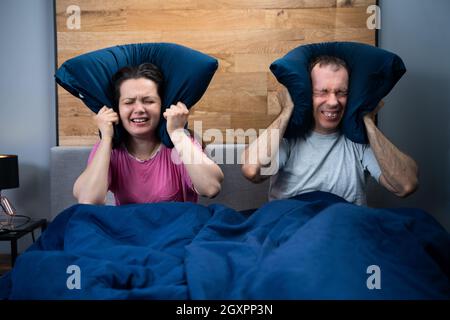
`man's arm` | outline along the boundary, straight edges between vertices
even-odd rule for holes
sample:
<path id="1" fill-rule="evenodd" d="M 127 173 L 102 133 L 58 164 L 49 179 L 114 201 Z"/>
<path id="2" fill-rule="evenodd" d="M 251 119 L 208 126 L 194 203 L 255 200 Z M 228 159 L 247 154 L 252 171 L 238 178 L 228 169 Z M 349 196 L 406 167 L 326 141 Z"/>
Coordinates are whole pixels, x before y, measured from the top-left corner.
<path id="1" fill-rule="evenodd" d="M 241 169 L 244 176 L 249 180 L 255 183 L 260 183 L 277 172 L 268 170 L 263 174 L 261 174 L 261 168 L 270 168 L 274 161 L 279 149 L 279 145 L 286 129 L 294 107 L 292 100 L 287 90 L 284 87 L 278 94 L 278 99 L 281 106 L 281 112 L 277 118 L 272 123 L 256 140 L 246 147 L 242 155 L 242 162 L 243 164 Z"/>
<path id="2" fill-rule="evenodd" d="M 364 121 L 370 145 L 380 167 L 381 171 L 381 175 L 379 181 L 384 187 L 399 197 L 405 197 L 414 192 L 418 186 L 418 167 L 415 161 L 410 157 L 402 152 L 386 138 L 376 126 L 374 120 L 376 114 L 384 104 L 381 102 L 379 106 L 371 113 L 364 116 Z"/>

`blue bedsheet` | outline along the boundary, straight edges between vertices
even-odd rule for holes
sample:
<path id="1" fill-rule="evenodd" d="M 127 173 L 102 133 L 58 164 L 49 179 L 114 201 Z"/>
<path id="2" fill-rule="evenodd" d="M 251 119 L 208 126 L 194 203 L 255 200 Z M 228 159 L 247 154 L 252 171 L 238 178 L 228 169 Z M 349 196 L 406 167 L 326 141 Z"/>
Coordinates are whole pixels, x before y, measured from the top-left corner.
<path id="1" fill-rule="evenodd" d="M 327 193 L 319 192 L 292 199 L 269 202 L 251 215 L 242 213 L 220 205 L 205 206 L 188 203 L 167 203 L 132 205 L 118 207 L 77 205 L 67 209 L 58 216 L 33 246 L 19 257 L 13 270 L 0 279 L 0 297 L 12 299 L 450 299 L 450 235 L 429 215 L 420 209 L 373 209 L 352 205 L 340 198 Z M 66 270 L 71 265 L 79 266 L 81 289 L 69 289 L 66 282 L 72 274 Z M 368 282 L 373 283 L 373 269 L 366 270 L 370 266 L 379 266 L 379 289 L 368 289 Z"/>

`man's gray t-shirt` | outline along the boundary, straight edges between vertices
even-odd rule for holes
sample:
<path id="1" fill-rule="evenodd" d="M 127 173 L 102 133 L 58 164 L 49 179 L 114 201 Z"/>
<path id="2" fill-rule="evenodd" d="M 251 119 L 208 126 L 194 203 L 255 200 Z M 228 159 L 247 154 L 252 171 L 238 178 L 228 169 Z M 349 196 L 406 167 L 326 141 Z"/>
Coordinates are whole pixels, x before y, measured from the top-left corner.
<path id="1" fill-rule="evenodd" d="M 354 143 L 339 132 L 326 135 L 312 131 L 305 137 L 287 140 L 283 138 L 279 150 L 279 172 L 270 178 L 269 200 L 289 198 L 299 194 L 315 191 L 324 191 L 333 193 L 353 203 L 360 205 L 366 205 L 366 182 L 368 177 L 367 172 L 378 182 L 381 172 L 376 159 L 369 145 Z"/>

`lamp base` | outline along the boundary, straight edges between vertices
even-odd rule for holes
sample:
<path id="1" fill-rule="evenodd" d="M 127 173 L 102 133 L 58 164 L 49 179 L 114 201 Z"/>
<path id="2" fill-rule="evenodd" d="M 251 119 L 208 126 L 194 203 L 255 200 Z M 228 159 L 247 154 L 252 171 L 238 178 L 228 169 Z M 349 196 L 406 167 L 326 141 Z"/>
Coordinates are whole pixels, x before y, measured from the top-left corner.
<path id="1" fill-rule="evenodd" d="M 3 196 L 0 195 L 0 204 L 4 211 L 8 216 L 13 216 L 16 214 L 16 210 L 8 199 L 7 197 Z"/>
<path id="2" fill-rule="evenodd" d="M 4 212 L 7 216 L 8 217 L 6 223 L 2 222 L 0 228 L 1 230 L 5 229 L 9 229 L 12 225 L 13 227 L 13 218 L 16 214 L 16 210 L 9 200 L 5 196 L 1 196 L 1 193 L 0 196 L 0 204 Z"/>

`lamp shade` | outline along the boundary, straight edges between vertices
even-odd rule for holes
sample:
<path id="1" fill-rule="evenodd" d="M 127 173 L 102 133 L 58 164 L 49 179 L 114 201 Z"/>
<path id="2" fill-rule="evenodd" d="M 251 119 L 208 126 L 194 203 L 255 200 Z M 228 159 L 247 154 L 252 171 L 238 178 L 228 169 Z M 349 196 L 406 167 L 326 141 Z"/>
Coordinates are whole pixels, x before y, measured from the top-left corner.
<path id="1" fill-rule="evenodd" d="M 17 155 L 0 155 L 0 190 L 7 189 L 15 188 L 19 187 L 19 178 L 18 163 L 18 159 Z"/>

